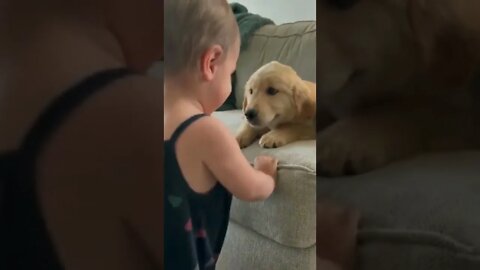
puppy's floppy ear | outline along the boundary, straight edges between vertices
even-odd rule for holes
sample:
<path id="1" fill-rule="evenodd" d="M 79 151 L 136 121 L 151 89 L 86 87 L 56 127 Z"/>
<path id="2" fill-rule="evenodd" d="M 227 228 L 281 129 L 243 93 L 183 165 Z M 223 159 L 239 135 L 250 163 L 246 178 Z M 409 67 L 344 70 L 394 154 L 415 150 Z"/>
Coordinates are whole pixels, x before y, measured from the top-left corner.
<path id="1" fill-rule="evenodd" d="M 303 80 L 299 79 L 294 86 L 293 91 L 293 97 L 296 107 L 298 115 L 302 117 L 307 119 L 314 118 L 316 113 L 316 96 L 314 90 L 309 88 Z"/>

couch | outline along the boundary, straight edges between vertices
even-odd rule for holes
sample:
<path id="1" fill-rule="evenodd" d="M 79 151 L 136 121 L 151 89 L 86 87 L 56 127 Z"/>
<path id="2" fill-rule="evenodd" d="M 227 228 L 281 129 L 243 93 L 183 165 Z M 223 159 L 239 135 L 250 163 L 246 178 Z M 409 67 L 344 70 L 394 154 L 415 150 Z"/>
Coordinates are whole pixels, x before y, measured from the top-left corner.
<path id="1" fill-rule="evenodd" d="M 337 178 L 318 178 L 318 196 L 329 198 L 345 205 L 354 207 L 360 211 L 362 216 L 359 227 L 356 270 L 469 270 L 480 269 L 480 151 L 464 151 L 462 152 L 427 154 L 395 163 L 383 168 L 361 175 Z"/>
<path id="2" fill-rule="evenodd" d="M 252 162 L 257 155 L 264 154 L 273 155 L 279 159 L 278 181 L 275 191 L 266 201 L 253 203 L 243 202 L 235 198 L 232 202 L 229 225 L 223 249 L 218 261 L 217 269 L 222 270 L 315 270 L 316 254 L 316 210 L 316 144 L 314 139 L 309 141 L 300 141 L 275 149 L 263 149 L 256 143 L 244 149 L 245 156 Z M 247 49 L 241 52 L 237 65 L 236 76 L 236 83 L 233 88 L 236 102 L 236 110 L 214 112 L 213 116 L 219 119 L 235 134 L 241 122 L 244 118 L 241 110 L 243 98 L 244 84 L 251 74 L 262 65 L 273 60 L 292 66 L 303 79 L 315 82 L 316 78 L 316 21 L 303 21 L 278 25 L 266 25 L 260 28 L 251 36 Z"/>

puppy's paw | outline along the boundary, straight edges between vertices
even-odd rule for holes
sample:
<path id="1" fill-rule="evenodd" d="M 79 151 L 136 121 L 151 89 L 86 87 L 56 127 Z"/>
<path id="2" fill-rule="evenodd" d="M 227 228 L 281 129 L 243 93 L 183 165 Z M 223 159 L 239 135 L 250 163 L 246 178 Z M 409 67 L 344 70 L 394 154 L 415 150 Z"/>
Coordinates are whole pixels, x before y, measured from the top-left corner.
<path id="1" fill-rule="evenodd" d="M 365 173 L 383 166 L 414 151 L 415 145 L 408 142 L 399 137 L 400 132 L 396 133 L 390 132 L 380 126 L 373 127 L 364 123 L 356 123 L 352 121 L 343 121 L 335 124 L 318 134 L 317 139 L 317 169 L 318 175 L 332 177 Z"/>
<path id="2" fill-rule="evenodd" d="M 239 132 L 236 136 L 236 139 L 239 144 L 240 148 L 244 148 L 250 145 L 254 142 L 257 137 L 254 133 L 247 130 Z"/>
<path id="3" fill-rule="evenodd" d="M 289 143 L 290 141 L 287 137 L 285 133 L 277 130 L 272 130 L 267 133 L 263 135 L 260 139 L 259 143 L 261 147 L 266 148 L 275 148 L 280 147 Z"/>

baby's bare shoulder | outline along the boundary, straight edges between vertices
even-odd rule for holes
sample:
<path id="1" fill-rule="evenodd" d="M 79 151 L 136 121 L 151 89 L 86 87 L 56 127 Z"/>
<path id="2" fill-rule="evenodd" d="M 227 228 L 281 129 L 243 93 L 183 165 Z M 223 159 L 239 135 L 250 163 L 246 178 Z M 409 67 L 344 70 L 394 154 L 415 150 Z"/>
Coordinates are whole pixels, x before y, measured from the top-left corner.
<path id="1" fill-rule="evenodd" d="M 228 151 L 238 146 L 238 144 L 230 130 L 220 121 L 213 117 L 202 117 L 192 124 L 185 133 L 179 142 L 190 148 L 199 149 L 198 153 L 209 153 L 216 154 L 222 152 Z"/>
<path id="2" fill-rule="evenodd" d="M 233 135 L 221 121 L 213 117 L 204 117 L 199 119 L 197 124 L 193 126 L 191 132 L 194 137 L 200 138 L 206 142 L 217 142 L 224 139 L 233 138 Z"/>

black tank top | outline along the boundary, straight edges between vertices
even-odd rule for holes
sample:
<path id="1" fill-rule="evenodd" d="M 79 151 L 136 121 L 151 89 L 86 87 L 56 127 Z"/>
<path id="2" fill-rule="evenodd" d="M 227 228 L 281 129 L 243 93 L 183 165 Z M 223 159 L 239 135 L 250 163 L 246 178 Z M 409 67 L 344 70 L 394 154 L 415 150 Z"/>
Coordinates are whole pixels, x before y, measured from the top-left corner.
<path id="1" fill-rule="evenodd" d="M 63 265 L 59 259 L 51 240 L 43 218 L 36 193 L 35 172 L 35 166 L 37 158 L 52 135 L 74 110 L 89 98 L 109 84 L 132 73 L 125 68 L 119 68 L 99 72 L 90 76 L 66 91 L 54 100 L 38 118 L 23 140 L 20 149 L 7 153 L 0 154 L 0 265 L 0 269 L 31 270 L 56 270 L 63 269 Z"/>
<path id="2" fill-rule="evenodd" d="M 218 182 L 207 194 L 199 194 L 191 189 L 182 174 L 176 155 L 175 146 L 178 139 L 187 127 L 192 123 L 205 115 L 194 115 L 181 124 L 172 135 L 170 139 L 164 142 L 165 156 L 165 165 L 164 220 L 165 224 L 164 231 L 165 270 L 210 270 L 215 269 L 216 262 L 221 250 L 227 229 L 232 195 Z"/>

